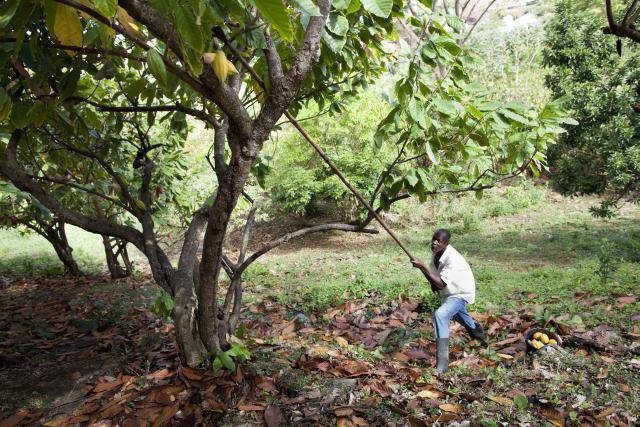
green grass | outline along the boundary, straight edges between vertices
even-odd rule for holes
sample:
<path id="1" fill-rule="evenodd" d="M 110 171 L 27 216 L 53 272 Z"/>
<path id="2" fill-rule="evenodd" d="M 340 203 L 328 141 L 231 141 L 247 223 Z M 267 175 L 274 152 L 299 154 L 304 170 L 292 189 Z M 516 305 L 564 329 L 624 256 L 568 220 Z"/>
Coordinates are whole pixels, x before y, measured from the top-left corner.
<path id="1" fill-rule="evenodd" d="M 639 309 L 638 302 L 617 308 L 615 297 L 636 293 L 640 256 L 640 209 L 636 206 L 625 207 L 618 217 L 611 220 L 596 219 L 589 214 L 588 208 L 599 201 L 590 198 L 567 199 L 526 181 L 513 186 L 487 191 L 479 201 L 472 195 L 441 197 L 421 205 L 409 202 L 394 207 L 387 220 L 414 254 L 426 260 L 430 257 L 429 240 L 433 231 L 441 226 L 451 229 L 453 234 L 452 244 L 465 255 L 472 266 L 477 282 L 477 302 L 471 310 L 500 312 L 520 307 L 524 310 L 543 311 L 539 316 L 577 315 L 589 326 L 607 322 L 621 327 Z M 268 255 L 253 265 L 245 274 L 247 299 L 268 296 L 307 313 L 322 310 L 353 298 L 362 298 L 375 294 L 385 301 L 396 299 L 399 295 L 423 297 L 432 304 L 436 303 L 423 276 L 411 266 L 406 257 L 385 233 L 374 235 L 336 233 L 311 235 L 302 242 L 293 242 Z M 0 235 L 0 276 L 57 274 L 63 271 L 52 249 L 44 239 L 34 235 L 22 236 L 13 231 L 1 230 Z M 100 237 L 69 226 L 68 233 L 77 261 L 86 272 L 105 271 Z M 575 293 L 590 292 L 594 298 L 603 298 L 598 304 L 588 308 L 575 299 Z"/>
<path id="2" fill-rule="evenodd" d="M 563 199 L 542 188 L 521 185 L 503 190 L 492 190 L 479 201 L 470 196 L 443 199 L 420 206 L 411 205 L 397 210 L 391 217 L 395 228 L 414 254 L 426 260 L 431 256 L 428 242 L 433 231 L 441 226 L 453 230 L 452 244 L 465 255 L 473 268 L 477 283 L 477 301 L 472 310 L 483 311 L 490 309 L 498 313 L 519 307 L 530 311 L 542 306 L 546 312 L 540 316 L 579 315 L 588 327 L 605 322 L 618 326 L 628 324 L 630 316 L 639 311 L 638 302 L 617 309 L 615 297 L 637 293 L 637 278 L 640 272 L 640 209 L 628 206 L 617 218 L 607 221 L 594 218 L 588 213 L 588 206 L 598 203 L 593 199 Z M 335 233 L 328 236 L 316 235 L 308 242 L 309 246 L 290 252 L 286 248 L 251 267 L 245 276 L 251 293 L 258 295 L 269 294 L 277 300 L 308 313 L 321 310 L 353 298 L 361 298 L 375 293 L 387 300 L 397 299 L 398 295 L 429 297 L 431 292 L 421 273 L 411 267 L 406 257 L 387 235 L 350 235 Z M 597 272 L 602 262 L 598 254 L 606 237 L 612 250 L 605 261 L 610 263 L 613 270 L 604 282 Z M 605 299 L 589 309 L 575 300 L 575 293 L 590 292 Z"/>
<path id="3" fill-rule="evenodd" d="M 0 234 L 0 276 L 23 277 L 52 276 L 64 273 L 63 266 L 57 257 L 53 248 L 44 238 L 34 233 L 24 235 L 16 230 L 1 229 Z M 74 258 L 83 272 L 90 273 L 97 273 L 106 271 L 106 265 L 101 237 L 73 226 L 67 226 L 66 230 L 69 243 L 73 250 Z M 130 244 L 129 252 L 133 259 L 140 261 L 141 256 Z"/>

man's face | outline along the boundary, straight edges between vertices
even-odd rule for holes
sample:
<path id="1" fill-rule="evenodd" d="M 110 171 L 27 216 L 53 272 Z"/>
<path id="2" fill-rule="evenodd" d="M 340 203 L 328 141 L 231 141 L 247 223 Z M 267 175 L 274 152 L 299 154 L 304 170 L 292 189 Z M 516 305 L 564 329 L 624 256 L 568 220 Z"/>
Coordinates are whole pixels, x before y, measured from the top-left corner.
<path id="1" fill-rule="evenodd" d="M 432 238 L 431 245 L 432 252 L 435 254 L 441 254 L 445 250 L 448 243 L 444 235 L 440 234 L 434 234 Z"/>

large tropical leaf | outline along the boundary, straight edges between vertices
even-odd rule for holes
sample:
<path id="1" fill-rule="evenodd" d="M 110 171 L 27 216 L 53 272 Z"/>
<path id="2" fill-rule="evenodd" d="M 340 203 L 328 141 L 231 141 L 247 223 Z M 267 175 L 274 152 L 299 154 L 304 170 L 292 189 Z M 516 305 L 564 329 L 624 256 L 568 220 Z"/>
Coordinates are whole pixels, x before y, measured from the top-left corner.
<path id="1" fill-rule="evenodd" d="M 288 42 L 293 41 L 293 27 L 286 7 L 282 0 L 253 0 L 260 13 L 264 18 L 279 34 L 282 39 Z"/>
<path id="2" fill-rule="evenodd" d="M 361 0 L 364 9 L 377 16 L 386 18 L 390 15 L 392 8 L 393 4 L 393 0 Z"/>

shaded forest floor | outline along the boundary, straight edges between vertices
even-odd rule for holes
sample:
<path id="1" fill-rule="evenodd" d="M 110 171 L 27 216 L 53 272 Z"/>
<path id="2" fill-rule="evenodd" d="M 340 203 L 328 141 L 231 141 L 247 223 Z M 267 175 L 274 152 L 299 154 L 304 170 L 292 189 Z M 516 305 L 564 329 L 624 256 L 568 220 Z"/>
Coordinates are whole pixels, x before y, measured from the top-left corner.
<path id="1" fill-rule="evenodd" d="M 348 236 L 337 234 L 318 236 L 274 253 L 247 273 L 247 303 L 244 314 L 241 340 L 251 352 L 251 361 L 240 363 L 234 372 L 181 368 L 175 349 L 172 324 L 157 317 L 150 309 L 158 291 L 145 277 L 115 282 L 96 276 L 78 280 L 60 276 L 2 281 L 0 292 L 0 426 L 31 425 L 159 426 L 164 425 L 327 425 L 353 426 L 491 425 L 637 425 L 640 411 L 640 321 L 638 245 L 640 209 L 628 207 L 618 219 L 605 222 L 591 218 L 585 211 L 588 200 L 555 199 L 549 194 L 522 210 L 494 216 L 475 211 L 468 221 L 412 222 L 399 217 L 394 225 L 417 253 L 428 258 L 425 242 L 434 227 L 444 225 L 454 230 L 454 245 L 469 258 L 478 282 L 478 303 L 470 308 L 490 334 L 487 348 L 470 339 L 458 325 L 452 327 L 451 372 L 438 376 L 433 369 L 435 346 L 430 314 L 437 303 L 420 278 L 384 236 Z M 522 333 L 533 326 L 544 326 L 569 338 L 561 353 L 527 355 Z M 469 212 L 453 212 L 452 217 L 463 217 Z"/>

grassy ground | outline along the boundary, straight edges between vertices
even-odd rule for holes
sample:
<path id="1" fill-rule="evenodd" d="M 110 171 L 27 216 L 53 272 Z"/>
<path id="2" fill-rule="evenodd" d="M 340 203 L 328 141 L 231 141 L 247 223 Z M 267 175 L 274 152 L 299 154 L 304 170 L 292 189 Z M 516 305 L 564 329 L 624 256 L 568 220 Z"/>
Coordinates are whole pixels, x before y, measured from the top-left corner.
<path id="1" fill-rule="evenodd" d="M 639 273 L 640 269 L 640 207 L 627 205 L 613 220 L 594 219 L 587 211 L 596 199 L 561 197 L 545 189 L 526 184 L 487 192 L 481 201 L 469 196 L 444 199 L 420 206 L 403 205 L 386 217 L 415 254 L 427 260 L 430 254 L 428 241 L 435 228 L 446 227 L 453 231 L 453 245 L 470 260 L 478 285 L 475 316 L 489 328 L 491 345 L 487 349 L 469 341 L 459 327 L 452 330 L 452 373 L 436 377 L 433 370 L 433 330 L 429 321 L 430 308 L 438 303 L 421 276 L 386 235 L 323 234 L 291 242 L 256 263 L 246 274 L 246 342 L 253 353 L 252 361 L 230 379 L 187 372 L 195 381 L 185 383 L 172 346 L 171 327 L 140 307 L 157 296 L 152 286 L 137 287 L 137 281 L 110 284 L 88 279 L 86 284 L 53 278 L 59 289 L 48 305 L 53 321 L 36 304 L 25 310 L 25 302 L 51 291 L 46 278 L 0 289 L 10 308 L 4 315 L 8 332 L 0 338 L 21 339 L 20 346 L 9 347 L 8 361 L 28 360 L 29 366 L 0 369 L 0 374 L 12 381 L 12 404 L 3 409 L 12 410 L 27 391 L 26 405 L 50 415 L 59 397 L 49 387 L 40 397 L 29 394 L 41 384 L 29 375 L 66 354 L 70 373 L 92 383 L 110 381 L 119 400 L 124 392 L 130 402 L 147 402 L 153 390 L 180 388 L 174 409 L 223 425 L 262 423 L 260 408 L 278 404 L 284 414 L 284 425 L 353 425 L 424 425 L 471 420 L 473 425 L 629 425 L 639 420 L 640 401 L 632 390 L 640 388 L 638 356 L 571 347 L 561 359 L 524 357 L 521 332 L 530 326 L 541 325 L 570 334 L 590 334 L 637 350 L 640 333 Z M 4 232 L 0 241 L 0 274 L 56 273 L 46 243 Z M 100 241 L 77 230 L 70 230 L 71 240 L 85 267 L 103 271 Z M 198 413 L 200 395 L 209 397 L 214 389 L 236 397 L 218 401 L 226 410 Z M 92 403 L 82 406 L 82 417 L 98 417 L 107 410 Z M 376 345 L 369 345 L 366 322 L 377 332 L 389 333 Z M 110 369 L 91 369 L 80 362 L 94 356 Z M 92 345 L 76 341 L 78 328 L 87 327 Z M 290 320 L 299 312 L 309 317 L 312 323 L 303 327 Z M 123 341 L 121 337 L 146 337 L 157 339 L 151 348 L 139 338 Z M 142 406 L 132 403 L 122 410 L 133 417 Z M 144 413 L 166 410 L 157 402 Z M 171 375 L 156 380 L 166 366 Z M 77 346 L 78 358 L 64 346 Z M 23 413 L 31 421 L 43 414 Z M 65 384 L 48 376 L 45 383 Z M 66 380 L 77 389 L 79 380 Z M 78 318 L 69 322 L 67 311 Z"/>
<path id="2" fill-rule="evenodd" d="M 0 276 L 25 277 L 50 276 L 63 273 L 64 269 L 57 257 L 53 248 L 44 238 L 34 233 L 22 234 L 17 231 L 2 229 L 0 233 Z M 66 231 L 70 246 L 74 249 L 73 254 L 82 271 L 89 273 L 100 273 L 106 270 L 106 265 L 101 237 L 73 226 L 67 226 Z M 129 245 L 130 254 L 135 263 L 142 267 L 142 255 Z"/>
<path id="3" fill-rule="evenodd" d="M 608 220 L 596 219 L 589 214 L 588 208 L 599 203 L 593 198 L 564 198 L 539 187 L 524 186 L 497 190 L 488 193 L 483 200 L 477 201 L 471 196 L 452 198 L 430 205 L 405 207 L 403 212 L 391 216 L 402 239 L 414 254 L 426 260 L 430 257 L 429 240 L 434 230 L 443 226 L 453 231 L 452 243 L 467 259 L 472 266 L 478 285 L 476 311 L 492 310 L 498 312 L 517 307 L 543 305 L 549 314 L 579 314 L 587 324 L 593 326 L 606 320 L 619 326 L 628 321 L 636 304 L 612 313 L 606 304 L 600 304 L 588 312 L 572 300 L 573 293 L 591 291 L 608 295 L 637 292 L 640 255 L 640 208 L 627 205 L 616 219 Z M 247 282 L 256 295 L 272 294 L 277 300 L 295 306 L 306 313 L 321 310 L 354 297 L 363 297 L 375 292 L 391 300 L 399 295 L 427 297 L 431 292 L 421 274 L 412 268 L 404 255 L 386 234 L 356 236 L 336 233 L 329 236 L 315 236 L 282 249 L 248 271 Z M 538 296 L 527 301 L 514 299 L 518 294 L 533 294 Z"/>

